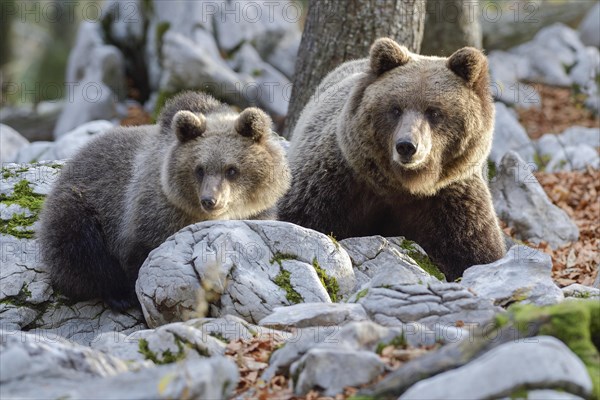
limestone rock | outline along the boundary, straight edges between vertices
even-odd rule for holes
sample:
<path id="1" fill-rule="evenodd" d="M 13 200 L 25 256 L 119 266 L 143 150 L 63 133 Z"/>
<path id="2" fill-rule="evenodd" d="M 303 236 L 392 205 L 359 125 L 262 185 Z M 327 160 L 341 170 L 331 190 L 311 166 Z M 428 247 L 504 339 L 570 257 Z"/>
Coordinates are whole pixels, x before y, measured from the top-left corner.
<path id="1" fill-rule="evenodd" d="M 368 318 L 362 306 L 358 304 L 346 303 L 305 303 L 284 307 L 275 307 L 274 312 L 260 321 L 258 325 L 281 329 L 293 327 L 302 328 L 313 326 L 340 326 L 352 321 L 356 321 L 367 320 Z"/>
<path id="2" fill-rule="evenodd" d="M 418 285 L 388 284 L 377 287 L 368 287 L 354 297 L 358 303 L 362 305 L 371 319 L 384 326 L 401 326 L 407 323 L 417 322 L 431 328 L 436 326 L 445 328 L 454 327 L 458 323 L 486 323 L 497 313 L 502 311 L 499 307 L 494 306 L 490 300 L 484 297 L 476 296 L 467 289 L 456 283 L 434 283 L 427 285 Z"/>
<path id="3" fill-rule="evenodd" d="M 531 303 L 539 305 L 555 304 L 564 298 L 563 293 L 554 283 L 551 276 L 552 262 L 549 256 L 541 251 L 524 246 L 520 245 L 512 247 L 502 259 L 490 264 L 470 267 L 464 273 L 460 284 L 484 298 L 492 299 L 496 305 L 506 306 L 514 302 Z"/>
<path id="4" fill-rule="evenodd" d="M 595 46 L 596 48 L 600 48 L 600 4 L 597 3 L 588 13 L 582 22 L 579 27 L 579 34 L 582 42 L 587 46 Z"/>
<path id="5" fill-rule="evenodd" d="M 255 323 L 270 314 L 275 307 L 304 302 L 327 302 L 347 298 L 354 288 L 356 283 L 350 259 L 344 250 L 338 247 L 325 235 L 288 223 L 272 221 L 211 221 L 188 226 L 172 236 L 150 254 L 140 270 L 136 289 L 147 323 L 152 327 L 185 319 L 197 309 L 199 289 L 210 283 L 213 291 L 219 293 L 219 301 L 210 304 L 210 314 L 215 317 L 231 314 L 242 317 L 249 322 Z"/>
<path id="6" fill-rule="evenodd" d="M 552 203 L 534 176 L 530 167 L 517 153 L 511 151 L 503 157 L 496 176 L 490 184 L 491 191 L 495 210 L 499 218 L 513 228 L 518 238 L 536 243 L 546 241 L 551 247 L 556 248 L 577 240 L 579 236 L 578 228 L 565 212 Z"/>
<path id="7" fill-rule="evenodd" d="M 352 352 L 371 352 L 373 356 L 378 347 L 399 341 L 411 347 L 429 346 L 437 342 L 444 343 L 457 340 L 437 333 L 417 323 L 403 325 L 391 328 L 385 327 L 370 321 L 355 321 L 341 327 L 332 326 L 328 327 L 314 327 L 299 329 L 287 339 L 285 345 L 273 353 L 270 359 L 269 366 L 263 373 L 262 378 L 268 381 L 277 374 L 290 374 L 290 368 L 303 368 L 312 362 L 303 363 L 299 361 L 307 354 L 316 349 L 328 350 L 317 357 L 328 357 L 328 355 L 337 351 L 345 351 L 350 358 Z M 342 373 L 345 366 L 341 365 L 331 373 Z M 307 378 L 305 388 L 311 388 Z M 378 364 L 373 363 L 374 370 L 378 369 Z M 316 379 L 312 374 L 309 380 Z"/>
<path id="8" fill-rule="evenodd" d="M 516 116 L 512 114 L 510 110 L 502 103 L 495 102 L 496 113 L 493 140 L 492 147 L 489 159 L 499 166 L 503 157 L 507 152 L 512 151 L 516 152 L 525 162 L 533 164 L 535 159 L 535 148 L 524 129 L 520 124 Z"/>
<path id="9" fill-rule="evenodd" d="M 104 43 L 99 27 L 100 24 L 84 21 L 80 26 L 75 46 L 70 54 L 68 63 L 66 80 L 69 84 L 65 106 L 58 120 L 54 130 L 54 137 L 58 138 L 77 127 L 87 122 L 102 119 L 110 119 L 116 116 L 116 104 L 118 100 L 125 92 L 124 76 L 125 70 L 123 55 L 118 48 Z"/>
<path id="10" fill-rule="evenodd" d="M 423 249 L 416 244 L 401 237 L 391 238 L 384 238 L 380 236 L 346 238 L 338 243 L 346 250 L 352 261 L 359 287 L 369 282 L 373 284 L 372 280 L 376 275 L 387 276 L 387 283 L 405 284 L 439 282 L 439 280 L 421 268 L 415 259 L 422 259 L 427 256 Z"/>
<path id="11" fill-rule="evenodd" d="M 593 299 L 600 300 L 600 288 L 590 287 L 575 283 L 561 289 L 566 299 Z"/>
<path id="12" fill-rule="evenodd" d="M 141 313 L 135 309 L 124 313 L 114 313 L 102 301 L 97 300 L 75 303 L 55 293 L 51 287 L 49 273 L 40 256 L 37 242 L 34 238 L 37 219 L 43 200 L 43 196 L 47 194 L 61 171 L 65 174 L 62 161 L 24 166 L 15 164 L 10 164 L 3 168 L 0 184 L 0 213 L 1 221 L 0 245 L 2 249 L 2 268 L 0 268 L 0 328 L 11 331 L 26 330 L 45 337 L 64 337 L 83 344 L 88 344 L 101 332 L 121 332 L 127 334 L 145 327 Z"/>
<path id="13" fill-rule="evenodd" d="M 163 399 L 190 396 L 196 398 L 228 398 L 240 378 L 237 369 L 233 362 L 222 357 L 190 360 L 180 363 L 154 367 L 148 362 L 124 361 L 106 354 L 62 340 L 47 340 L 40 337 L 22 332 L 9 334 L 1 331 L 0 352 L 0 396 L 4 398 L 88 398 L 91 392 L 96 398 L 150 398 Z"/>
<path id="14" fill-rule="evenodd" d="M 577 395 L 588 396 L 592 394 L 592 382 L 583 363 L 564 343 L 552 337 L 538 336 L 525 341 L 504 344 L 488 352 L 467 365 L 418 382 L 407 390 L 399 399 L 430 399 L 453 398 L 468 399 L 497 398 L 508 395 L 524 387 L 553 389 L 558 388 Z"/>
<path id="15" fill-rule="evenodd" d="M 545 134 L 536 141 L 536 146 L 540 159 L 547 162 L 545 170 L 549 172 L 562 171 L 580 170 L 584 169 L 588 166 L 598 169 L 600 166 L 600 158 L 596 149 L 600 147 L 600 134 L 597 128 L 588 128 L 575 126 L 567 129 L 562 134 Z"/>
<path id="16" fill-rule="evenodd" d="M 20 149 L 28 145 L 29 141 L 14 129 L 7 125 L 0 124 L 0 164 L 14 162 Z"/>
<path id="17" fill-rule="evenodd" d="M 341 349 L 315 348 L 303 356 L 292 368 L 292 375 L 297 377 L 294 383 L 294 390 L 297 395 L 304 395 L 313 389 L 322 390 L 324 396 L 333 396 L 342 392 L 345 386 L 357 386 L 368 383 L 381 374 L 386 370 L 386 366 L 376 353 L 365 351 L 354 351 Z"/>

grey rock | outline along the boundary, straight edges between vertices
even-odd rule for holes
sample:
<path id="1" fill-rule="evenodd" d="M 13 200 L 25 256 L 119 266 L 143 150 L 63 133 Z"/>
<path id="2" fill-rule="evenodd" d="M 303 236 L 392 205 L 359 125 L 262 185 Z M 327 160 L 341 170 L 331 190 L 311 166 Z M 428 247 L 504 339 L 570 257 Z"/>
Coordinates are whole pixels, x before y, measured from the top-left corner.
<path id="1" fill-rule="evenodd" d="M 140 270 L 136 289 L 147 323 L 152 327 L 185 319 L 197 309 L 197 296 L 209 282 L 215 292 L 220 293 L 220 300 L 210 305 L 210 314 L 214 317 L 232 314 L 254 323 L 269 315 L 276 306 L 290 305 L 292 300 L 302 299 L 306 302 L 331 302 L 331 297 L 321 282 L 314 265 L 318 265 L 330 279 L 335 279 L 339 288 L 336 298 L 345 299 L 350 295 L 356 283 L 350 259 L 344 250 L 338 247 L 325 235 L 288 223 L 272 221 L 210 221 L 189 226 L 176 233 L 150 254 Z M 283 285 L 285 289 L 277 285 L 276 281 Z"/>
<path id="2" fill-rule="evenodd" d="M 10 332 L 1 330 L 0 335 L 0 380 L 3 384 L 3 388 L 26 378 L 48 378 L 105 377 L 128 371 L 132 368 L 140 368 L 143 364 L 134 363 L 130 364 L 111 356 L 96 352 L 89 348 L 71 343 L 65 339 L 57 338 L 51 338 L 24 332 Z"/>
<path id="3" fill-rule="evenodd" d="M 39 161 L 44 160 L 56 160 L 57 157 L 54 151 L 54 142 L 46 141 L 37 141 L 31 143 L 27 146 L 22 147 L 17 154 L 14 160 L 15 163 L 30 163 Z"/>
<path id="4" fill-rule="evenodd" d="M 562 149 L 555 154 L 550 160 L 546 166 L 546 172 L 553 172 L 564 171 L 585 170 L 588 166 L 596 169 L 600 169 L 600 158 L 596 149 L 584 144 L 575 146 L 569 146 Z"/>
<path id="5" fill-rule="evenodd" d="M 578 228 L 565 212 L 552 203 L 533 174 L 529 165 L 516 153 L 511 151 L 503 157 L 496 175 L 490 184 L 491 192 L 495 210 L 499 218 L 513 228 L 518 238 L 536 243 L 546 241 L 551 247 L 556 248 L 577 240 L 579 236 Z"/>
<path id="6" fill-rule="evenodd" d="M 342 350 L 348 352 L 357 351 L 374 353 L 378 346 L 388 344 L 399 338 L 406 341 L 407 345 L 412 347 L 429 346 L 437 342 L 446 343 L 459 340 L 454 333 L 462 334 L 462 332 L 435 332 L 417 323 L 406 324 L 391 328 L 382 326 L 371 321 L 355 321 L 340 327 L 333 326 L 327 327 L 313 327 L 295 330 L 294 335 L 287 338 L 284 346 L 273 352 L 270 359 L 269 366 L 264 372 L 261 378 L 267 381 L 277 374 L 289 374 L 291 365 L 300 366 L 299 360 L 314 349 L 327 349 L 333 352 Z"/>
<path id="7" fill-rule="evenodd" d="M 504 344 L 490 351 L 464 366 L 418 382 L 403 393 L 400 399 L 430 399 L 453 398 L 468 399 L 497 398 L 508 395 L 523 387 L 556 389 L 560 388 L 568 392 L 584 396 L 591 395 L 592 383 L 584 364 L 564 343 L 552 337 L 539 336 L 523 341 Z"/>
<path id="8" fill-rule="evenodd" d="M 74 303 L 54 293 L 51 287 L 49 273 L 41 258 L 36 240 L 0 234 L 0 244 L 2 251 L 2 268 L 0 268 L 0 328 L 14 330 L 27 329 L 40 336 L 51 338 L 61 336 L 83 344 L 88 344 L 101 332 L 122 332 L 126 334 L 144 328 L 141 312 L 133 309 L 126 313 L 116 313 L 110 310 L 100 300 Z M 10 164 L 4 167 L 0 188 L 0 193 L 10 198 L 14 195 L 14 186 L 25 179 L 34 194 L 46 195 L 61 172 L 66 174 L 71 171 L 61 169 L 63 162 L 54 162 L 31 165 Z M 35 235 L 36 224 L 18 227 L 20 231 L 29 235 Z M 2 218 L 11 218 L 10 207 L 0 209 Z M 24 213 L 35 219 L 39 210 L 24 209 Z"/>
<path id="9" fill-rule="evenodd" d="M 511 53 L 526 58 L 529 62 L 529 66 L 527 76 L 523 79 L 528 81 L 542 83 L 559 86 L 570 86 L 573 81 L 564 66 L 574 66 L 578 59 L 578 53 L 584 51 L 584 47 L 575 31 L 563 24 L 557 23 L 540 30 L 536 35 L 533 40 L 511 49 Z"/>
<path id="10" fill-rule="evenodd" d="M 69 84 L 65 106 L 58 120 L 54 130 L 54 137 L 58 138 L 75 128 L 89 121 L 104 119 L 111 119 L 116 116 L 116 102 L 125 94 L 124 61 L 123 56 L 119 49 L 114 46 L 104 44 L 99 25 L 85 20 L 81 25 L 78 33 L 76 43 L 70 54 L 67 69 L 67 80 Z"/>
<path id="11" fill-rule="evenodd" d="M 529 63 L 527 59 L 504 51 L 494 50 L 488 55 L 488 59 L 491 79 L 491 89 L 493 97 L 498 101 L 510 105 L 517 105 L 523 108 L 541 108 L 541 98 L 535 87 L 521 82 L 527 75 L 527 71 L 529 67 Z"/>
<path id="12" fill-rule="evenodd" d="M 368 318 L 362 306 L 358 304 L 346 303 L 306 303 L 283 307 L 276 307 L 272 314 L 262 319 L 258 325 L 270 327 L 277 329 L 283 329 L 292 327 L 303 328 L 313 326 L 340 326 L 352 321 L 356 321 L 367 320 Z"/>
<path id="13" fill-rule="evenodd" d="M 566 299 L 600 299 L 600 288 L 590 287 L 575 283 L 570 285 L 561 289 Z"/>
<path id="14" fill-rule="evenodd" d="M 596 4 L 588 13 L 580 25 L 578 29 L 581 41 L 587 46 L 595 46 L 596 48 L 600 48 L 600 4 Z"/>
<path id="15" fill-rule="evenodd" d="M 228 52 L 233 50 L 244 43 L 255 42 L 264 48 L 263 53 L 274 47 L 289 30 L 294 29 L 298 30 L 297 20 L 288 16 L 296 10 L 286 12 L 286 7 L 290 7 L 287 2 L 277 3 L 271 3 L 267 1 L 259 1 L 248 3 L 241 1 L 235 1 L 218 8 L 214 22 L 214 28 L 221 48 Z"/>
<path id="16" fill-rule="evenodd" d="M 89 142 L 91 138 L 105 132 L 114 126 L 111 122 L 103 120 L 99 120 L 86 123 L 67 133 L 60 137 L 55 143 L 54 153 L 57 160 L 67 159 L 73 157 L 79 149 Z"/>
<path id="17" fill-rule="evenodd" d="M 528 163 L 534 163 L 535 157 L 535 148 L 524 129 L 520 124 L 516 118 L 503 103 L 495 102 L 496 113 L 493 140 L 492 147 L 489 158 L 492 161 L 498 166 L 506 153 L 510 151 L 514 151 Z"/>
<path id="18" fill-rule="evenodd" d="M 263 329 L 263 327 L 251 324 L 241 318 L 231 315 L 226 315 L 220 318 L 203 318 L 193 319 L 185 322 L 185 325 L 190 326 L 201 331 L 205 335 L 209 335 L 225 341 L 245 340 L 249 340 L 263 331 L 267 331 L 274 334 L 275 330 L 271 329 Z"/>
<path id="19" fill-rule="evenodd" d="M 216 96 L 230 103 L 245 107 L 251 104 L 248 98 L 256 98 L 257 87 L 248 85 L 250 82 L 237 75 L 227 64 L 223 59 L 206 57 L 206 52 L 203 47 L 196 43 L 192 39 L 174 31 L 168 30 L 162 38 L 162 72 L 160 80 L 160 86 L 161 90 L 173 92 L 179 90 L 201 88 L 208 90 Z"/>
<path id="20" fill-rule="evenodd" d="M 505 306 L 515 302 L 531 303 L 539 305 L 555 304 L 563 300 L 563 293 L 554 283 L 551 276 L 552 264 L 550 256 L 540 251 L 526 246 L 518 245 L 511 248 L 503 258 L 491 264 L 472 266 L 464 272 L 461 284 L 484 298 L 492 299 L 496 305 Z"/>
<path id="21" fill-rule="evenodd" d="M 148 350 L 153 353 L 158 360 L 166 361 L 166 357 L 172 357 L 190 359 L 204 358 L 216 355 L 223 355 L 225 351 L 225 347 L 226 343 L 198 329 L 183 323 L 172 323 L 157 328 L 153 330 L 141 330 L 128 335 L 128 340 L 145 340 Z"/>
<path id="22" fill-rule="evenodd" d="M 600 273 L 597 273 L 596 278 L 594 281 L 593 286 L 594 288 L 599 289 L 600 289 Z M 596 269 L 598 271 L 600 271 L 600 265 L 598 265 Z"/>
<path id="23" fill-rule="evenodd" d="M 111 399 L 142 398 L 154 398 L 158 399 L 190 397 L 195 398 L 227 398 L 235 387 L 239 378 L 239 374 L 233 362 L 222 357 L 189 361 L 152 368 L 149 362 L 124 361 L 106 354 L 59 339 L 51 341 L 42 339 L 38 336 L 20 332 L 11 334 L 1 333 L 0 354 L 0 397 L 5 398 L 89 398 L 91 392 L 95 398 Z"/>
<path id="24" fill-rule="evenodd" d="M 115 357 L 127 361 L 133 361 L 150 363 L 140 351 L 138 338 L 132 337 L 121 332 L 101 332 L 91 341 L 90 346 L 92 349 Z"/>
<path id="25" fill-rule="evenodd" d="M 459 287 L 453 283 L 439 283 L 429 285 L 410 285 L 394 284 L 383 287 L 371 287 L 364 289 L 361 296 L 357 296 L 357 302 L 362 305 L 371 319 L 384 326 L 401 326 L 407 323 L 417 322 L 433 329 L 439 328 L 454 327 L 459 321 L 466 324 L 475 323 L 486 323 L 497 313 L 503 311 L 498 307 L 494 306 L 489 299 L 475 296 L 465 288 Z"/>
<path id="26" fill-rule="evenodd" d="M 293 78 L 295 70 L 295 64 L 302 34 L 300 30 L 291 26 L 270 54 L 266 55 L 266 61 L 269 63 L 291 80 Z"/>
<path id="27" fill-rule="evenodd" d="M 385 371 L 386 367 L 382 360 L 373 352 L 323 348 L 315 348 L 307 353 L 296 363 L 292 367 L 292 375 L 296 377 L 294 384 L 294 392 L 298 395 L 304 395 L 313 389 L 323 390 L 323 396 L 333 396 L 343 392 L 344 387 L 351 386 L 357 386 L 368 383 Z"/>
<path id="28" fill-rule="evenodd" d="M 256 87 L 256 97 L 247 99 L 273 115 L 283 117 L 287 114 L 289 99 L 285 96 L 288 96 L 291 89 L 291 83 L 281 72 L 277 71 L 274 67 L 262 60 L 256 49 L 246 42 L 236 53 L 231 63 L 235 71 L 239 73 L 247 76 L 248 86 L 252 85 Z"/>
<path id="29" fill-rule="evenodd" d="M 527 392 L 526 397 L 527 400 L 583 400 L 583 398 L 563 391 L 549 390 L 532 390 Z"/>
<path id="30" fill-rule="evenodd" d="M 33 104 L 21 103 L 17 105 L 3 105 L 0 111 L 0 120 L 4 124 L 10 126 L 31 142 L 36 141 L 44 141 L 53 139 L 53 130 L 60 113 L 64 106 L 64 100 L 54 100 L 52 101 L 43 101 L 35 105 Z"/>
<path id="31" fill-rule="evenodd" d="M 7 125 L 0 124 L 0 164 L 10 163 L 15 161 L 18 153 L 21 149 L 29 144 L 29 141 L 14 129 Z"/>
<path id="32" fill-rule="evenodd" d="M 346 251 L 351 258 L 357 279 L 357 288 L 369 283 L 376 286 L 380 280 L 387 280 L 381 283 L 392 283 L 403 284 L 439 282 L 439 280 L 423 270 L 409 255 L 417 252 L 426 257 L 424 250 L 414 243 L 407 241 L 402 237 L 386 238 L 379 236 L 369 236 L 371 237 L 348 238 L 338 242 Z"/>
<path id="33" fill-rule="evenodd" d="M 552 156 L 562 149 L 566 147 L 581 145 L 586 145 L 595 148 L 600 147 L 600 134 L 597 128 L 588 128 L 580 126 L 574 126 L 567 129 L 563 132 L 559 134 L 549 133 L 544 135 L 537 140 L 535 144 L 538 153 L 542 156 Z"/>
<path id="34" fill-rule="evenodd" d="M 597 150 L 600 146 L 600 131 L 596 128 L 590 128 L 575 126 L 567 129 L 562 134 L 545 134 L 536 141 L 536 145 L 537 151 L 541 158 L 547 160 L 546 170 L 549 172 L 579 170 L 584 169 L 588 166 L 595 168 L 599 168 L 600 160 Z"/>

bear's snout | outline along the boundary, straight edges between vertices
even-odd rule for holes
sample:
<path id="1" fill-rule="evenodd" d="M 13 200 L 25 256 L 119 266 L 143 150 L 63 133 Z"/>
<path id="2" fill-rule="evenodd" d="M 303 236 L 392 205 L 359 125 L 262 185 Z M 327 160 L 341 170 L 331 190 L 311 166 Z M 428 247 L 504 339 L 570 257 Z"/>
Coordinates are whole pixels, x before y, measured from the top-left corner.
<path id="1" fill-rule="evenodd" d="M 417 145 L 411 141 L 405 140 L 401 140 L 395 143 L 396 150 L 400 157 L 403 162 L 410 162 L 412 158 L 417 151 Z"/>

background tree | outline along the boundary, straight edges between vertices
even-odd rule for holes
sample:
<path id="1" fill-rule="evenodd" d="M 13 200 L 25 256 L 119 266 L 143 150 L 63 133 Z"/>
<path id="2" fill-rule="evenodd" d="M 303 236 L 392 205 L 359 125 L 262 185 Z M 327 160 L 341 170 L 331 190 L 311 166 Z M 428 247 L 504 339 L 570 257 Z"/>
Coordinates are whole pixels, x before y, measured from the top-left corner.
<path id="1" fill-rule="evenodd" d="M 297 58 L 293 86 L 284 135 L 289 136 L 298 119 L 301 112 L 321 80 L 338 65 L 348 60 L 366 57 L 373 40 L 384 36 L 391 37 L 414 52 L 419 52 L 423 35 L 425 14 L 425 0 L 309 0 L 307 17 Z"/>
<path id="2" fill-rule="evenodd" d="M 425 29 L 421 51 L 421 54 L 430 55 L 448 56 L 460 48 L 466 46 L 470 46 L 478 48 L 482 48 L 482 32 L 480 23 L 479 0 L 428 0 L 426 7 Z"/>

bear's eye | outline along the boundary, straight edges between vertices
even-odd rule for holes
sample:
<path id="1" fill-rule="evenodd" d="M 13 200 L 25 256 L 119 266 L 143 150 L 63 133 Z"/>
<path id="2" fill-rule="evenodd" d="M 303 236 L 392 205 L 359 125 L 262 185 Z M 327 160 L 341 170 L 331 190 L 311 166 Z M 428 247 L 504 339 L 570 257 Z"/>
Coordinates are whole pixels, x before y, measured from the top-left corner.
<path id="1" fill-rule="evenodd" d="M 234 167 L 230 167 L 226 170 L 226 174 L 227 178 L 231 179 L 235 178 L 238 174 L 238 170 Z"/>
<path id="2" fill-rule="evenodd" d="M 403 112 L 401 108 L 396 106 L 391 109 L 391 114 L 395 117 L 401 117 Z"/>
<path id="3" fill-rule="evenodd" d="M 204 169 L 200 166 L 196 168 L 196 175 L 200 180 L 203 179 L 204 175 Z"/>
<path id="4" fill-rule="evenodd" d="M 426 117 L 430 122 L 430 123 L 435 124 L 439 123 L 443 116 L 442 111 L 437 108 L 428 108 L 425 113 Z"/>

